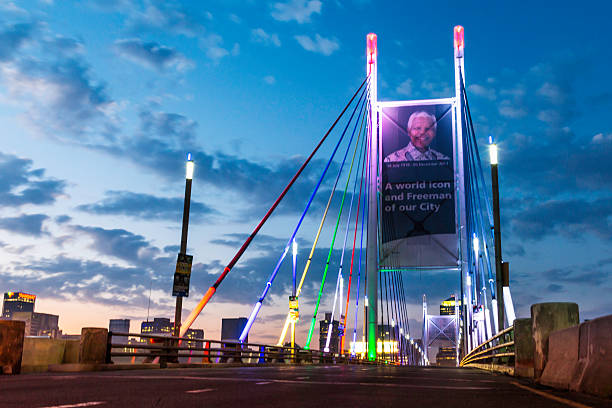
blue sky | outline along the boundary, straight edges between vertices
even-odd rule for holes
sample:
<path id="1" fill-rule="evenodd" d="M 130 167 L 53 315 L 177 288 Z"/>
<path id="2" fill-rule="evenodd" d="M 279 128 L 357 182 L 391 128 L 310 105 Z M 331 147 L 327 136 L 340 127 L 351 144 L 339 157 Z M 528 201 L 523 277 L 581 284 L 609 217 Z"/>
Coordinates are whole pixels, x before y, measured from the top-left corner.
<path id="1" fill-rule="evenodd" d="M 612 237 L 612 118 L 612 86 L 608 72 L 612 58 L 607 29 L 608 3 L 539 2 L 526 6 L 480 2 L 437 2 L 435 6 L 387 1 L 233 1 L 184 2 L 174 1 L 36 1 L 0 1 L 0 256 L 0 291 L 24 290 L 38 295 L 37 311 L 61 314 L 60 326 L 71 334 L 88 325 L 107 326 L 109 318 L 132 318 L 134 325 L 146 317 L 150 287 L 152 317 L 173 315 L 170 283 L 179 242 L 185 153 L 193 151 L 196 162 L 189 243 L 195 264 L 190 296 L 185 302 L 186 314 L 219 273 L 364 78 L 366 33 L 377 32 L 379 48 L 379 97 L 382 101 L 453 96 L 452 28 L 456 23 L 466 27 L 466 79 L 477 134 L 483 147 L 489 133 L 499 142 L 505 260 L 510 261 L 512 288 L 519 316 L 527 316 L 532 302 L 564 300 L 579 302 L 583 319 L 612 313 L 610 241 Z M 221 316 L 247 315 L 255 302 L 325 161 L 329 146 L 306 173 L 196 323 L 212 338 L 219 336 Z M 434 304 L 454 290 L 456 279 L 449 275 L 406 277 L 414 326 L 420 315 L 420 294 L 426 292 Z M 286 304 L 288 272 L 284 268 L 251 339 L 267 341 L 275 338 Z M 317 221 L 313 215 L 300 235 L 301 247 L 309 247 Z"/>

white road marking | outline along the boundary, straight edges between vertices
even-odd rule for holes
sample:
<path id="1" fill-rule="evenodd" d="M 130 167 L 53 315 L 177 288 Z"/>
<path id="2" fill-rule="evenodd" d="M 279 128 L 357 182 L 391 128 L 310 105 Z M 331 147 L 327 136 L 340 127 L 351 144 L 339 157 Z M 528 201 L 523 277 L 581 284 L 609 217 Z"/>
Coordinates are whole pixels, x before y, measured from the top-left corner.
<path id="1" fill-rule="evenodd" d="M 269 384 L 272 382 L 270 381 L 264 381 L 262 382 L 257 382 L 256 385 L 264 385 Z"/>
<path id="2" fill-rule="evenodd" d="M 391 383 L 342 382 L 336 381 L 331 382 L 323 381 L 306 381 L 254 378 L 207 377 L 185 376 L 133 376 L 123 375 L 115 377 L 123 378 L 152 380 L 150 379 L 162 379 L 167 380 L 171 379 L 182 380 L 213 381 L 248 382 L 256 382 L 256 384 L 278 383 L 316 385 L 346 385 L 353 386 L 357 385 L 362 386 L 385 387 L 404 388 L 438 389 L 457 390 L 489 390 L 493 389 L 492 387 L 480 386 L 468 386 L 464 387 L 460 386 L 438 385 L 399 384 Z M 104 376 L 108 378 L 112 376 Z"/>
<path id="3" fill-rule="evenodd" d="M 306 376 L 304 377 L 296 377 L 297 380 L 302 380 L 310 378 L 311 377 Z"/>
<path id="4" fill-rule="evenodd" d="M 563 398 L 559 397 L 543 391 L 537 390 L 527 386 L 518 383 L 514 381 L 511 381 L 512 384 L 520 388 L 524 389 L 541 396 L 554 401 L 576 408 L 591 408 L 591 407 L 580 403 Z"/>
<path id="5" fill-rule="evenodd" d="M 106 402 L 104 401 L 91 401 L 93 402 L 88 402 L 72 404 L 62 405 L 51 406 L 41 407 L 42 408 L 73 408 L 86 407 L 99 405 L 106 404 Z"/>
<path id="6" fill-rule="evenodd" d="M 193 394 L 207 392 L 213 391 L 216 389 L 210 388 L 206 388 L 204 389 L 198 389 L 194 390 L 186 391 L 186 393 L 191 393 Z"/>

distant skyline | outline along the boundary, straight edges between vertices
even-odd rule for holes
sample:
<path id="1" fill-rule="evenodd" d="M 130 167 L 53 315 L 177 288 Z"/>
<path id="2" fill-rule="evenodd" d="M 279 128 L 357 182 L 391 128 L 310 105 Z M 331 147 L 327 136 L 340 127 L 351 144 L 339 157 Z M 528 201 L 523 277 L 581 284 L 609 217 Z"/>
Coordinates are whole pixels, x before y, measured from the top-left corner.
<path id="1" fill-rule="evenodd" d="M 83 326 L 107 327 L 111 318 L 131 318 L 133 324 L 145 320 L 151 292 L 151 317 L 173 317 L 172 276 L 179 246 L 186 153 L 194 153 L 195 167 L 188 252 L 195 256 L 190 295 L 184 302 L 185 317 L 227 263 L 365 77 L 365 35 L 372 31 L 378 35 L 380 100 L 399 100 L 451 97 L 454 93 L 452 31 L 457 23 L 465 27 L 466 82 L 487 180 L 489 176 L 485 142 L 493 134 L 499 147 L 504 259 L 509 261 L 512 293 L 519 317 L 528 316 L 530 304 L 545 301 L 573 301 L 579 303 L 582 320 L 612 313 L 612 258 L 610 254 L 612 228 L 612 87 L 608 71 L 612 58 L 608 29 L 609 3 L 536 2 L 526 11 L 513 4 L 442 1 L 433 6 L 387 1 L 252 0 L 170 1 L 87 0 L 83 1 L 30 0 L 0 2 L 0 292 L 23 291 L 37 295 L 36 311 L 60 315 L 59 327 L 66 333 L 78 333 Z M 220 338 L 221 318 L 248 316 L 280 254 L 331 149 L 326 146 L 192 327 L 205 329 L 206 337 Z M 420 337 L 421 301 L 424 292 L 434 308 L 458 289 L 456 273 L 405 274 L 413 337 Z M 291 266 L 285 264 L 250 335 L 251 341 L 276 341 L 286 312 Z M 303 342 L 312 313 L 313 299 L 331 238 L 324 233 L 301 305 L 297 342 Z M 321 214 L 314 213 L 299 236 L 299 263 L 303 265 Z M 320 318 L 331 303 L 334 285 L 328 282 Z"/>

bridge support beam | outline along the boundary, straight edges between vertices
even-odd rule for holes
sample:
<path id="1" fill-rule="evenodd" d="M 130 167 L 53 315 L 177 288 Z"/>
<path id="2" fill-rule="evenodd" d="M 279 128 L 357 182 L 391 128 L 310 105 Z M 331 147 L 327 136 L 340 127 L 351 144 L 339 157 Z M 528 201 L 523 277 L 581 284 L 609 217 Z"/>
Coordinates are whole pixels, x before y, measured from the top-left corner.
<path id="1" fill-rule="evenodd" d="M 377 39 L 376 34 L 367 34 L 366 72 L 370 78 L 369 87 L 370 91 L 369 96 L 370 108 L 369 127 L 368 131 L 370 136 L 369 141 L 370 145 L 368 189 L 367 240 L 366 265 L 366 297 L 365 306 L 367 353 L 369 360 L 375 360 L 377 351 L 378 283 L 378 157 L 378 141 L 377 98 Z"/>

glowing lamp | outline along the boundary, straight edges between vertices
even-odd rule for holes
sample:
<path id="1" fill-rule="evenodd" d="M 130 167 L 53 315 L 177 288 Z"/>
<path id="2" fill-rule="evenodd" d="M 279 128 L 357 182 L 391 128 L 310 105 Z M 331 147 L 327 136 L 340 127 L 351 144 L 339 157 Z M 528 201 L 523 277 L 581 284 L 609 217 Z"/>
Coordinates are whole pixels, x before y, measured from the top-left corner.
<path id="1" fill-rule="evenodd" d="M 498 153 L 497 146 L 493 141 L 493 140 L 492 136 L 489 136 L 489 145 L 490 161 L 491 165 L 497 165 L 498 163 Z"/>
<path id="2" fill-rule="evenodd" d="M 368 307 L 369 306 L 368 301 L 367 295 L 366 297 L 365 295 L 365 299 L 364 301 L 365 307 Z"/>
<path id="3" fill-rule="evenodd" d="M 187 179 L 191 180 L 193 178 L 194 168 L 194 162 L 193 162 L 191 153 L 188 153 L 187 157 L 186 170 L 186 179 Z"/>
<path id="4" fill-rule="evenodd" d="M 462 58 L 464 53 L 464 28 L 461 26 L 455 26 L 454 29 L 454 45 L 457 59 L 458 58 Z"/>
<path id="5" fill-rule="evenodd" d="M 477 256 L 479 249 L 479 240 L 475 233 L 474 235 L 473 233 L 473 245 L 474 251 L 476 254 Z"/>

